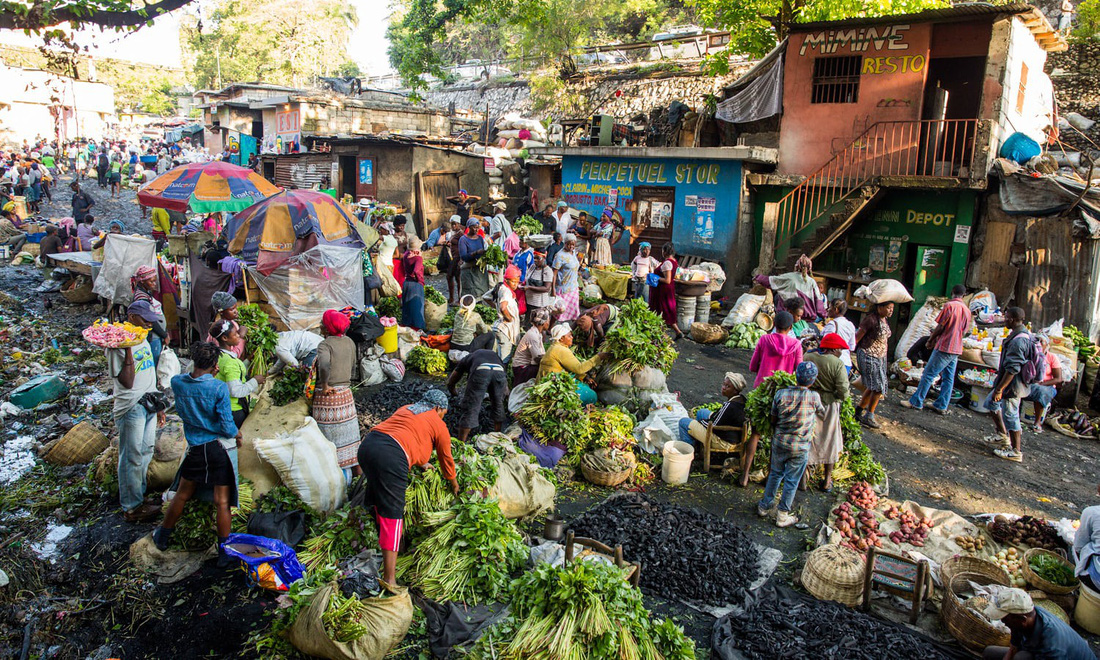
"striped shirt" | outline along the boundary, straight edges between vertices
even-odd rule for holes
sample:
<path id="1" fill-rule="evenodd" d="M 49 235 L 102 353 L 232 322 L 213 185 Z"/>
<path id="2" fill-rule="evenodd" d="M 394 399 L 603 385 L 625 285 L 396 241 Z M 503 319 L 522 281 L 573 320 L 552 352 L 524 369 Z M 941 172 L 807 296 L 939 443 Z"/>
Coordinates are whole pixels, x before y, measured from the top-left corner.
<path id="1" fill-rule="evenodd" d="M 803 387 L 794 386 L 778 390 L 773 398 L 772 414 L 778 418 L 771 446 L 784 449 L 795 455 L 800 455 L 808 452 L 814 436 L 814 429 L 817 414 L 824 415 L 824 410 L 818 393 Z"/>

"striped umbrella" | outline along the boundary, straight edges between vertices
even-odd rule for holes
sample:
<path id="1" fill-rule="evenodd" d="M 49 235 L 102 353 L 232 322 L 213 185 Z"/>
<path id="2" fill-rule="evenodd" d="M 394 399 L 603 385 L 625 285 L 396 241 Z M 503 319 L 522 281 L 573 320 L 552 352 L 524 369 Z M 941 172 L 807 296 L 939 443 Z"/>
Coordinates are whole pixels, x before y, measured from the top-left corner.
<path id="1" fill-rule="evenodd" d="M 139 188 L 138 201 L 146 206 L 184 212 L 188 210 L 198 213 L 229 212 L 239 211 L 267 197 L 277 193 L 280 189 L 250 169 L 219 161 L 209 161 L 178 166 Z"/>
<path id="2" fill-rule="evenodd" d="M 225 232 L 230 241 L 228 250 L 255 266 L 263 275 L 268 275 L 287 260 L 319 244 L 363 248 L 364 244 L 355 229 L 355 222 L 331 196 L 321 192 L 305 190 L 282 191 L 256 203 L 233 216 L 227 223 Z"/>

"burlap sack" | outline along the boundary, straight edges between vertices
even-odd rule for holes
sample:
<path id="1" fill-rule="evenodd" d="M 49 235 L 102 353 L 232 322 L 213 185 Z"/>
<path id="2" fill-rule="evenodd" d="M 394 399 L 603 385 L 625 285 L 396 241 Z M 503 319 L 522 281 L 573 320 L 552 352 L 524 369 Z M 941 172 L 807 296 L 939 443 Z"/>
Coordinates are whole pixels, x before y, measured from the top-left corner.
<path id="1" fill-rule="evenodd" d="M 707 344 L 717 344 L 725 341 L 728 336 L 728 331 L 719 325 L 695 322 L 691 324 L 690 331 L 691 338 L 698 343 Z"/>
<path id="2" fill-rule="evenodd" d="M 369 631 L 351 643 L 340 643 L 330 638 L 324 628 L 322 616 L 337 585 L 333 583 L 321 589 L 301 611 L 288 631 L 289 640 L 300 651 L 308 655 L 333 660 L 381 660 L 405 637 L 412 621 L 413 607 L 407 588 L 403 587 L 390 588 L 383 585 L 392 595 L 385 597 L 368 599 L 364 601 L 368 611 L 360 621 Z"/>
<path id="3" fill-rule="evenodd" d="M 436 304 L 429 301 L 425 300 L 424 305 L 425 324 L 428 332 L 434 333 L 439 331 L 443 319 L 446 315 L 447 311 L 447 304 Z"/>
<path id="4" fill-rule="evenodd" d="M 504 459 L 498 470 L 498 479 L 490 490 L 489 497 L 497 499 L 501 511 L 508 519 L 531 518 L 553 508 L 556 488 L 539 470 L 537 463 L 532 462 L 530 454 L 522 453 Z"/>

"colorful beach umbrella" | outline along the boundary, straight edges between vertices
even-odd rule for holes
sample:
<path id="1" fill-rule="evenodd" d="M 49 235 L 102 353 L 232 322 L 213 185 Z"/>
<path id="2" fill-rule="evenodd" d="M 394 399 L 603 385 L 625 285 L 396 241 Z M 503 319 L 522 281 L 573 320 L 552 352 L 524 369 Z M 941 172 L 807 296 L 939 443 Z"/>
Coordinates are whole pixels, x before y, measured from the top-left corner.
<path id="1" fill-rule="evenodd" d="M 279 192 L 279 188 L 250 169 L 221 161 L 184 164 L 168 171 L 140 188 L 138 194 L 138 201 L 146 206 L 184 212 L 189 210 L 197 213 L 238 212 L 263 199 Z"/>
<path id="2" fill-rule="evenodd" d="M 303 190 L 292 190 L 280 192 L 251 206 L 236 214 L 228 221 L 225 231 L 231 253 L 238 254 L 246 262 L 253 263 L 261 273 L 267 276 L 287 260 L 317 245 L 334 245 L 363 249 L 363 243 L 355 229 L 355 222 L 331 196 L 322 192 Z"/>

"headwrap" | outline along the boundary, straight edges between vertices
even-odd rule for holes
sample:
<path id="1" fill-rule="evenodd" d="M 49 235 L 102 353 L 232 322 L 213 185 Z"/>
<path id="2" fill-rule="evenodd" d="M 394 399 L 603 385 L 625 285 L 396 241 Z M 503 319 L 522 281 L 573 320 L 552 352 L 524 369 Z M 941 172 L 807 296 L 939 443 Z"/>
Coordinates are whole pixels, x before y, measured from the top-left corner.
<path id="1" fill-rule="evenodd" d="M 156 275 L 156 270 L 154 267 L 146 265 L 141 265 L 135 272 L 131 280 L 138 281 L 144 280 L 152 276 Z"/>
<path id="2" fill-rule="evenodd" d="M 450 217 L 449 222 L 452 223 L 457 223 L 461 224 L 462 220 L 460 216 L 456 214 Z"/>
<path id="3" fill-rule="evenodd" d="M 467 191 L 465 189 L 461 189 L 458 191 L 458 195 L 465 196 L 469 196 Z"/>
<path id="4" fill-rule="evenodd" d="M 545 257 L 547 256 L 547 251 L 544 249 L 533 249 L 533 254 L 538 256 Z"/>
<path id="5" fill-rule="evenodd" d="M 519 268 L 513 264 L 507 266 L 503 276 L 505 280 L 515 278 L 520 278 L 521 272 Z"/>
<path id="6" fill-rule="evenodd" d="M 643 241 L 639 243 L 639 250 L 647 248 L 652 248 L 651 244 L 647 241 Z"/>
<path id="7" fill-rule="evenodd" d="M 550 332 L 551 338 L 555 342 L 572 333 L 572 331 L 568 324 L 564 323 L 560 323 L 552 328 Z"/>
<path id="8" fill-rule="evenodd" d="M 223 311 L 231 308 L 238 304 L 237 299 L 230 293 L 223 291 L 218 291 L 213 294 L 211 300 L 212 307 L 215 313 L 219 313 Z"/>
<path id="9" fill-rule="evenodd" d="M 334 336 L 343 336 L 350 326 L 350 320 L 348 316 L 336 310 L 331 309 L 324 312 L 322 319 L 322 325 L 328 334 Z"/>
<path id="10" fill-rule="evenodd" d="M 380 228 L 384 229 L 392 234 L 395 230 L 394 223 L 386 221 L 380 224 Z"/>
<path id="11" fill-rule="evenodd" d="M 125 233 L 126 229 L 125 224 L 118 220 L 111 220 L 108 226 L 109 231 L 117 226 L 120 232 L 121 233 Z"/>
<path id="12" fill-rule="evenodd" d="M 468 318 L 473 311 L 476 305 L 476 299 L 471 295 L 463 295 L 459 301 L 459 313 Z"/>
<path id="13" fill-rule="evenodd" d="M 558 209 L 559 208 L 563 208 L 568 207 L 568 205 L 564 200 L 560 200 L 557 204 Z"/>
<path id="14" fill-rule="evenodd" d="M 984 609 L 985 617 L 992 621 L 999 621 L 1009 614 L 1028 614 L 1034 610 L 1034 604 L 1032 598 L 1026 591 L 1016 588 L 1001 589 L 991 598 L 990 602 Z"/>
<path id="15" fill-rule="evenodd" d="M 220 320 L 214 322 L 210 329 L 210 335 L 215 339 L 220 339 L 230 331 L 233 327 L 233 323 L 228 320 Z"/>
<path id="16" fill-rule="evenodd" d="M 475 218 L 469 218 L 466 222 L 466 228 L 475 228 L 480 226 L 480 222 Z"/>
<path id="17" fill-rule="evenodd" d="M 795 375 L 797 384 L 801 386 L 809 386 L 815 381 L 818 375 L 818 368 L 813 362 L 804 361 L 797 366 Z"/>
<path id="18" fill-rule="evenodd" d="M 409 411 L 415 414 L 420 414 L 436 408 L 445 409 L 449 408 L 449 399 L 441 390 L 432 388 L 422 394 L 420 400 L 416 403 L 409 406 Z"/>
<path id="19" fill-rule="evenodd" d="M 545 308 L 540 308 L 534 312 L 532 319 L 533 326 L 540 326 L 550 322 L 550 312 Z"/>
<path id="20" fill-rule="evenodd" d="M 725 373 L 725 381 L 730 383 L 736 390 L 741 391 L 745 388 L 747 383 L 745 377 L 738 373 L 730 371 Z"/>
<path id="21" fill-rule="evenodd" d="M 610 206 L 606 206 L 601 213 L 603 217 L 611 218 L 613 215 L 614 209 Z"/>
<path id="22" fill-rule="evenodd" d="M 798 259 L 793 269 L 798 272 L 802 272 L 808 274 L 812 271 L 813 266 L 811 258 L 807 254 L 802 254 Z"/>
<path id="23" fill-rule="evenodd" d="M 834 349 L 845 350 L 849 350 L 850 348 L 846 341 L 837 333 L 827 333 L 821 340 L 819 345 L 821 349 L 829 350 Z"/>

